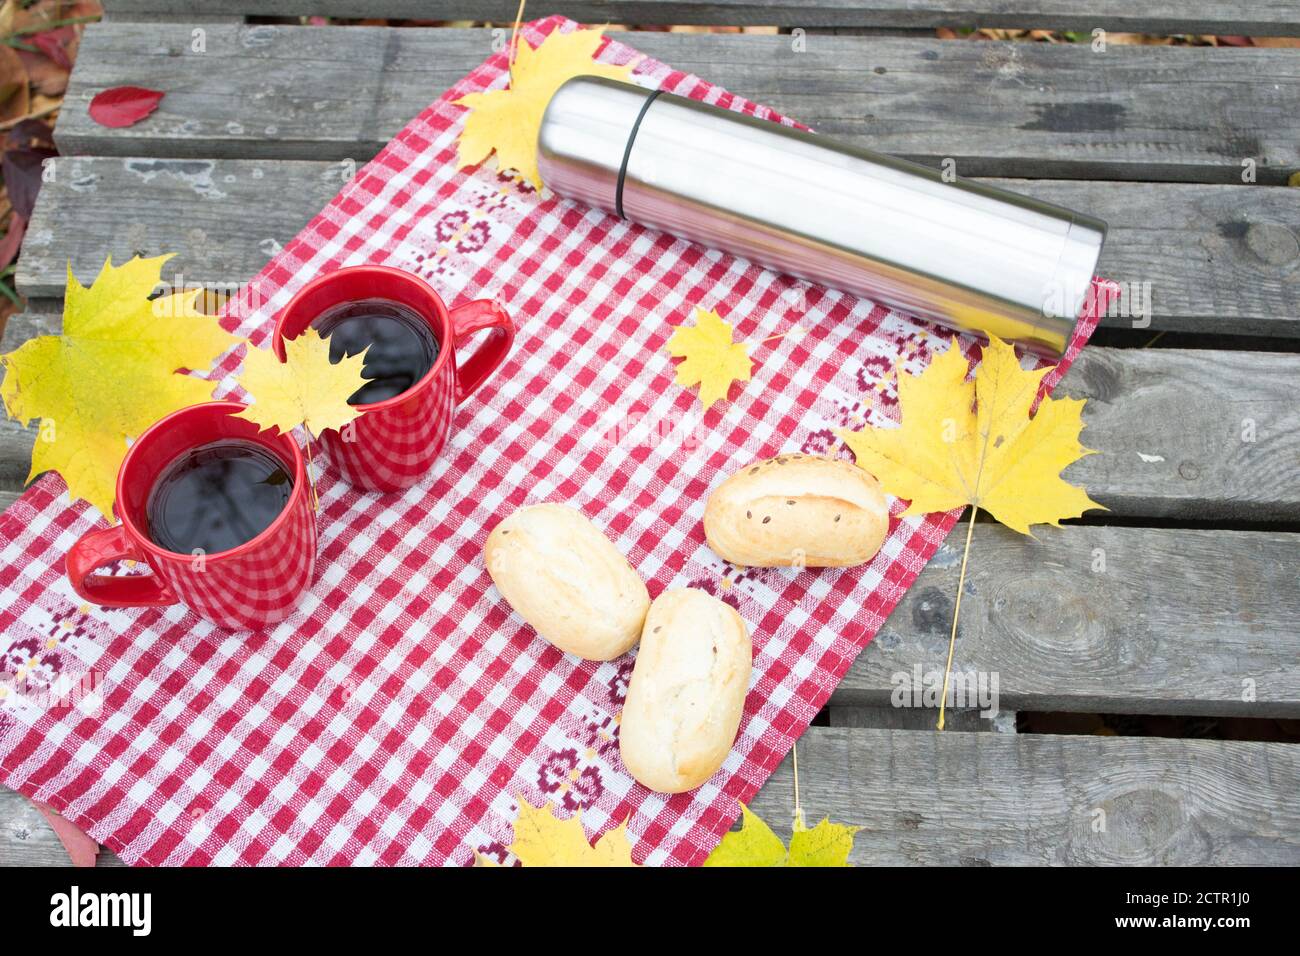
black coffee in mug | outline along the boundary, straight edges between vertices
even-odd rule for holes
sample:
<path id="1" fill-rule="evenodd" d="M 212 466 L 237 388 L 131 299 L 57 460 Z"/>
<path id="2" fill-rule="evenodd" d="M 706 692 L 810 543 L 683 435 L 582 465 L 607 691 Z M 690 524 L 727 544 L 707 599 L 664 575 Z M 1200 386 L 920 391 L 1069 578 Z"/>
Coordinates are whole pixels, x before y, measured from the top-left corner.
<path id="1" fill-rule="evenodd" d="M 416 384 L 434 365 L 440 346 L 432 331 L 419 314 L 405 305 L 385 299 L 370 299 L 340 305 L 324 313 L 311 324 L 329 342 L 331 363 L 337 363 L 345 356 L 352 356 L 366 350 L 362 375 L 370 380 L 348 398 L 349 404 L 357 405 L 377 403 L 401 394 Z"/>
<path id="2" fill-rule="evenodd" d="M 252 539 L 270 526 L 289 501 L 293 483 L 289 469 L 263 445 L 236 439 L 222 439 L 187 450 L 171 462 L 160 474 L 148 496 L 146 510 L 149 538 L 158 546 L 178 554 L 214 554 L 234 548 Z"/>

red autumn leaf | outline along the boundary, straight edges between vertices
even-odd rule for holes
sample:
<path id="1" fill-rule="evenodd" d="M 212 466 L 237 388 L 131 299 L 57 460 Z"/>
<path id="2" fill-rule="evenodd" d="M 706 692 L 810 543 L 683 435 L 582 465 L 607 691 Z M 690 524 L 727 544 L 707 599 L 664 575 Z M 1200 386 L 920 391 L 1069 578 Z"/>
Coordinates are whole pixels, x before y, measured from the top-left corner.
<path id="1" fill-rule="evenodd" d="M 71 70 L 72 64 L 67 45 L 76 38 L 76 33 L 73 27 L 65 26 L 33 35 L 28 39 L 51 60 L 59 66 L 66 70 Z"/>
<path id="2" fill-rule="evenodd" d="M 96 122 L 106 127 L 119 128 L 130 126 L 149 116 L 158 106 L 165 93 L 138 87 L 124 86 L 102 91 L 93 98 L 89 107 L 89 115 Z"/>
<path id="3" fill-rule="evenodd" d="M 74 867 L 94 867 L 100 849 L 99 844 L 73 823 L 67 820 L 49 805 L 32 801 L 45 818 L 66 850 Z"/>

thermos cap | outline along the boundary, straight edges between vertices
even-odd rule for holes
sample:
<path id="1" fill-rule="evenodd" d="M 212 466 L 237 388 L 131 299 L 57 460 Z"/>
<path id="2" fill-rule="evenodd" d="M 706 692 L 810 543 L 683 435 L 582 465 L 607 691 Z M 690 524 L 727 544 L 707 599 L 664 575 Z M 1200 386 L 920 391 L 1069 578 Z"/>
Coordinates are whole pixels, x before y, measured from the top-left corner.
<path id="1" fill-rule="evenodd" d="M 619 200 L 620 184 L 638 123 L 656 92 L 632 85 L 590 77 L 580 77 L 562 84 L 547 106 L 539 133 L 537 154 L 539 171 L 546 186 L 559 195 L 578 200 L 620 216 Z"/>
<path id="2" fill-rule="evenodd" d="M 832 139 L 685 98 L 603 78 L 577 77 L 563 84 L 548 103 L 538 135 L 538 167 L 544 184 L 556 193 L 655 228 L 732 253 L 768 267 L 975 334 L 993 334 L 1047 357 L 1060 357 L 1087 300 L 1106 225 L 1092 217 L 988 185 L 944 178 L 937 170 L 836 142 Z"/>

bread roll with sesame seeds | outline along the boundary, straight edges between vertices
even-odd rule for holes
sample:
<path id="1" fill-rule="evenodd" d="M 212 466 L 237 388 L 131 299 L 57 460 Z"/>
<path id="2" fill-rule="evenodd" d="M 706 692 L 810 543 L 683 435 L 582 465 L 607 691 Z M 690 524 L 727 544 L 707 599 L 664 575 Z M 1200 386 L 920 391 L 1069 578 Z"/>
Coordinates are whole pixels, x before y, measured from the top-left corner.
<path id="1" fill-rule="evenodd" d="M 509 605 L 545 639 L 562 651 L 590 660 L 606 661 L 626 653 L 637 642 L 650 602 L 646 585 L 624 557 L 596 526 L 577 510 L 564 504 L 546 503 L 518 509 L 495 527 L 486 540 L 484 556 L 489 575 Z"/>
<path id="2" fill-rule="evenodd" d="M 752 668 L 752 644 L 744 621 L 733 607 L 698 589 L 685 588 L 666 591 L 651 603 L 627 692 L 620 727 L 620 752 L 625 766 L 638 781 L 654 791 L 677 794 L 700 786 L 722 766 L 737 736 Z"/>
<path id="3" fill-rule="evenodd" d="M 885 540 L 889 521 L 888 505 L 876 479 L 861 468 L 842 460 L 791 453 L 747 466 L 721 483 L 709 496 L 704 515 L 704 531 L 709 544 L 720 557 L 736 565 L 754 567 L 804 566 L 813 567 L 839 567 L 864 564 L 877 554 Z"/>

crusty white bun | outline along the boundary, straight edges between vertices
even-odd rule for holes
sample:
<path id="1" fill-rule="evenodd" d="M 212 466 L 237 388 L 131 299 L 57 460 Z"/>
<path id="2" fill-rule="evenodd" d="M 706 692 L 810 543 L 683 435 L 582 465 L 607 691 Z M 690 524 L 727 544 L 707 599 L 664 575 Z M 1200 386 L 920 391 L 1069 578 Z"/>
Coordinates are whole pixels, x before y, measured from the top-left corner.
<path id="1" fill-rule="evenodd" d="M 709 496 L 704 515 L 704 531 L 710 547 L 722 558 L 736 565 L 752 567 L 804 566 L 811 567 L 859 566 L 874 557 L 883 545 L 889 526 L 889 505 L 876 479 L 858 466 L 842 460 L 791 453 L 747 466 L 718 485 Z"/>
<path id="2" fill-rule="evenodd" d="M 590 660 L 607 661 L 626 653 L 638 640 L 651 601 L 644 582 L 608 538 L 577 510 L 566 505 L 549 503 L 520 508 L 495 527 L 488 537 L 484 553 L 487 570 L 504 599 L 538 634 L 562 651 Z"/>
<path id="3" fill-rule="evenodd" d="M 654 600 L 647 615 L 626 698 L 620 726 L 620 749 L 624 765 L 637 780 L 654 791 L 677 794 L 700 786 L 722 766 L 737 736 L 752 668 L 752 645 L 743 618 L 729 605 L 695 588 L 668 590 Z"/>

